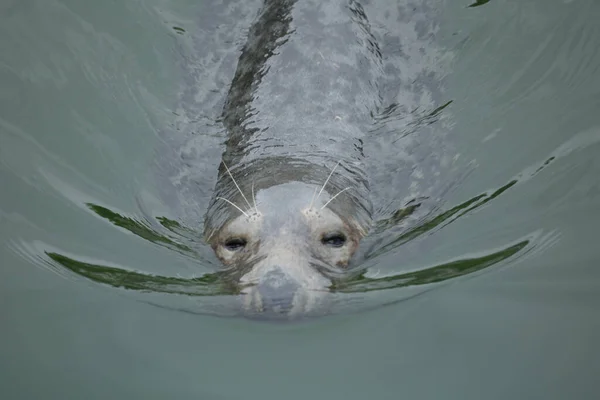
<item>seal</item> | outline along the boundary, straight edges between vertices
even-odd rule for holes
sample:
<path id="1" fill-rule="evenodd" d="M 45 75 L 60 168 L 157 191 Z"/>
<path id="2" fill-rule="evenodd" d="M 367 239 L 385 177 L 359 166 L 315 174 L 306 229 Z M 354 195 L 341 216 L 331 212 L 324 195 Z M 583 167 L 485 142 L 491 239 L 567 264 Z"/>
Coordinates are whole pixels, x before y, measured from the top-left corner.
<path id="1" fill-rule="evenodd" d="M 198 314 L 239 317 L 239 307 L 252 316 L 270 314 L 290 316 L 364 310 L 400 302 L 429 290 L 447 280 L 487 268 L 527 248 L 530 238 L 480 257 L 449 261 L 423 269 L 411 262 L 410 252 L 422 253 L 436 231 L 489 202 L 519 182 L 515 179 L 495 191 L 487 191 L 447 209 L 445 196 L 456 182 L 452 165 L 459 155 L 445 139 L 453 124 L 445 109 L 451 102 L 444 95 L 444 84 L 454 52 L 439 45 L 450 38 L 440 33 L 438 16 L 445 13 L 444 0 L 387 0 L 361 4 L 351 0 L 264 0 L 228 0 L 221 2 L 197 2 L 191 7 L 200 24 L 179 45 L 182 76 L 178 103 L 161 132 L 150 176 L 153 188 L 142 187 L 136 198 L 141 215 L 122 214 L 101 204 L 85 203 L 89 210 L 106 221 L 172 253 L 193 276 L 173 275 L 172 262 L 165 274 L 93 263 L 48 250 L 44 264 L 62 275 L 67 270 L 86 279 L 121 290 L 140 292 L 140 299 L 156 306 Z M 26 246 L 18 252 L 41 260 L 38 246 Z M 206 243 L 198 243 L 198 227 L 204 223 Z M 264 4 L 253 21 L 253 12 Z M 240 54 L 238 43 L 245 43 Z"/>
<path id="2" fill-rule="evenodd" d="M 230 280 L 241 288 L 243 308 L 246 312 L 292 316 L 309 314 L 323 308 L 327 301 L 327 288 L 335 277 L 347 268 L 362 239 L 369 231 L 372 211 L 367 174 L 364 167 L 363 138 L 368 130 L 377 96 L 377 79 L 381 69 L 381 54 L 370 32 L 367 18 L 361 5 L 355 1 L 265 0 L 248 33 L 223 109 L 222 120 L 228 134 L 213 195 L 205 216 L 205 239 L 223 264 Z"/>

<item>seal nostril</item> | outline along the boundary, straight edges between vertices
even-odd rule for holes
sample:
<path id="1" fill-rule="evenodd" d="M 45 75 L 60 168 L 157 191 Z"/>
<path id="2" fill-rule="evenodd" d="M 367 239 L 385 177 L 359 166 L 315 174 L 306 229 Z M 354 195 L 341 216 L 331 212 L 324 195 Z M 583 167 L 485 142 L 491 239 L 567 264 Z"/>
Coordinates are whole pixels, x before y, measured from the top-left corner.
<path id="1" fill-rule="evenodd" d="M 287 313 L 293 308 L 294 302 L 295 291 L 289 292 L 282 292 L 276 291 L 271 288 L 265 287 L 259 288 L 259 293 L 261 297 L 263 311 L 268 312 L 283 313 Z"/>
<path id="2" fill-rule="evenodd" d="M 265 278 L 257 287 L 261 299 L 263 311 L 279 313 L 287 313 L 293 308 L 295 295 L 299 287 L 298 284 L 291 280 L 284 274 L 280 272 L 270 272 Z"/>

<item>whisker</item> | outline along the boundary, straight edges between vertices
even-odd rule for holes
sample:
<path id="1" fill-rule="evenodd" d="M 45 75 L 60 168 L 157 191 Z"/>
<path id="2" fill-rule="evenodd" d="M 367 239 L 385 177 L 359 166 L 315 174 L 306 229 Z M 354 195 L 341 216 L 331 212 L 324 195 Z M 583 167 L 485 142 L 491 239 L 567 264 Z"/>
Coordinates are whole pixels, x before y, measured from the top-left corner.
<path id="1" fill-rule="evenodd" d="M 341 190 L 334 196 L 329 200 L 321 207 L 321 211 L 324 208 L 332 201 L 338 196 L 345 191 L 349 189 L 351 189 L 351 187 L 347 187 L 347 188 Z"/>
<path id="2" fill-rule="evenodd" d="M 213 229 L 213 231 L 212 229 L 209 235 L 206 239 L 205 241 L 208 242 L 210 242 L 210 240 L 214 234 L 216 230 Z"/>
<path id="3" fill-rule="evenodd" d="M 315 189 L 313 193 L 313 196 L 312 196 L 310 204 L 308 210 L 312 209 L 313 203 L 314 202 L 316 193 L 318 189 L 316 186 Z"/>
<path id="4" fill-rule="evenodd" d="M 249 217 L 249 215 L 243 210 L 235 204 L 227 199 L 226 199 L 222 197 L 216 197 L 216 199 L 220 199 L 225 201 L 236 208 L 237 209 L 247 217 Z"/>
<path id="5" fill-rule="evenodd" d="M 251 192 L 253 200 L 255 210 L 258 215 L 259 211 L 257 207 L 255 194 L 254 191 L 254 182 L 253 180 L 251 188 Z"/>
<path id="6" fill-rule="evenodd" d="M 332 175 L 335 170 L 340 163 L 340 161 L 338 161 L 332 170 L 329 175 L 318 194 L 317 199 L 319 198 L 322 192 Z"/>
<path id="7" fill-rule="evenodd" d="M 250 208 L 252 208 L 251 204 L 250 203 L 244 194 L 241 190 L 227 166 L 224 161 L 222 161 L 228 173 L 236 187 Z"/>

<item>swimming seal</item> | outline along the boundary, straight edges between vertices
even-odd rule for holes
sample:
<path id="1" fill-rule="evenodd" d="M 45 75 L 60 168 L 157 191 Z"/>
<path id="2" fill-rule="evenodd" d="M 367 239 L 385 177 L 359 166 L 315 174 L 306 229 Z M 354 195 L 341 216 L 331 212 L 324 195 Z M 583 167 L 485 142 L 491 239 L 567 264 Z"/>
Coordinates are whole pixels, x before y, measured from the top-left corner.
<path id="1" fill-rule="evenodd" d="M 380 51 L 371 36 L 364 11 L 358 2 L 286 0 L 266 0 L 251 27 L 223 108 L 222 120 L 228 134 L 213 196 L 205 217 L 205 239 L 225 267 L 230 280 L 241 287 L 244 310 L 251 313 L 276 314 L 291 316 L 310 313 L 324 306 L 331 279 L 347 267 L 361 240 L 369 232 L 372 211 L 367 176 L 364 169 L 363 138 L 372 119 L 371 113 L 377 97 L 376 79 L 380 69 Z"/>

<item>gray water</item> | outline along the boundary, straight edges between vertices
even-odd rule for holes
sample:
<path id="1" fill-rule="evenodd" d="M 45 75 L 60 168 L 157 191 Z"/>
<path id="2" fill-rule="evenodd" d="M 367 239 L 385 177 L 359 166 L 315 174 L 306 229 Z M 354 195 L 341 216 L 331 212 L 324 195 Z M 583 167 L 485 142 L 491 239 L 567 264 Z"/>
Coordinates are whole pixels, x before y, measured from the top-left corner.
<path id="1" fill-rule="evenodd" d="M 471 2 L 435 2 L 435 32 L 425 41 L 424 56 L 408 65 L 433 70 L 433 82 L 411 118 L 397 119 L 391 131 L 375 131 L 372 150 L 381 150 L 371 172 L 380 230 L 365 245 L 362 263 L 369 267 L 363 278 L 340 288 L 340 299 L 350 306 L 330 316 L 304 322 L 271 324 L 202 311 L 226 305 L 231 298 L 197 278 L 211 275 L 219 267 L 200 237 L 203 212 L 215 180 L 224 134 L 215 118 L 246 31 L 261 3 L 251 0 L 232 10 L 220 3 L 149 1 L 108 2 L 50 1 L 5 1 L 0 8 L 0 395 L 4 399 L 125 398 L 288 399 L 304 398 L 529 399 L 596 398 L 594 384 L 600 365 L 598 358 L 600 279 L 595 231 L 600 205 L 600 165 L 595 156 L 600 142 L 600 4 L 593 0 L 551 0 Z M 217 56 L 210 63 L 197 39 L 213 38 Z M 416 118 L 452 101 L 428 124 Z M 409 43 L 416 28 L 409 21 L 397 27 Z M 395 165 L 399 154 L 412 163 L 414 175 Z M 364 3 L 367 15 L 376 15 L 381 5 Z M 413 211 L 411 199 L 422 204 Z"/>

